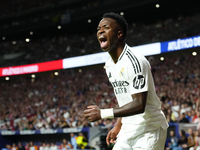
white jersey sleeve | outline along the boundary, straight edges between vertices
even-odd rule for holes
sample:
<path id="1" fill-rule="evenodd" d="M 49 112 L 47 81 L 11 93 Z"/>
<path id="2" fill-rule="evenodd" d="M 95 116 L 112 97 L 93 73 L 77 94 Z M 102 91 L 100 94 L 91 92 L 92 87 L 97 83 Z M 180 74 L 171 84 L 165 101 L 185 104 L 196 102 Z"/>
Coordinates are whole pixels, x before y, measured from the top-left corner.
<path id="1" fill-rule="evenodd" d="M 144 56 L 140 55 L 134 53 L 134 55 L 131 51 L 127 51 L 127 55 L 131 63 L 128 64 L 128 76 L 130 84 L 131 84 L 130 89 L 130 94 L 134 94 L 143 92 L 148 91 L 148 79 L 150 68 L 149 62 L 148 62 Z"/>

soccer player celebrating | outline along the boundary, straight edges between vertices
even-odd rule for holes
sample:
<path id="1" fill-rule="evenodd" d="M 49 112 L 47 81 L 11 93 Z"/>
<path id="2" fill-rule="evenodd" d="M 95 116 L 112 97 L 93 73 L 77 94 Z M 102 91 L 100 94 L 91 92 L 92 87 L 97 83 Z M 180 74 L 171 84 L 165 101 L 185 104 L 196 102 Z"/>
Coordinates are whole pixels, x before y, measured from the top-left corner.
<path id="1" fill-rule="evenodd" d="M 164 115 L 161 109 L 161 103 L 156 94 L 150 65 L 146 58 L 133 49 L 128 46 L 125 41 L 127 31 L 128 27 L 125 19 L 117 13 L 105 13 L 97 28 L 97 37 L 103 51 L 110 53 L 110 58 L 106 62 L 105 67 L 108 78 L 113 87 L 119 106 L 118 108 L 101 109 L 95 105 L 88 106 L 83 115 L 91 122 L 106 118 L 112 118 L 117 117 L 118 119 L 113 129 L 109 131 L 106 140 L 107 144 L 115 143 L 113 150 L 163 150 L 165 144 L 168 124 Z"/>

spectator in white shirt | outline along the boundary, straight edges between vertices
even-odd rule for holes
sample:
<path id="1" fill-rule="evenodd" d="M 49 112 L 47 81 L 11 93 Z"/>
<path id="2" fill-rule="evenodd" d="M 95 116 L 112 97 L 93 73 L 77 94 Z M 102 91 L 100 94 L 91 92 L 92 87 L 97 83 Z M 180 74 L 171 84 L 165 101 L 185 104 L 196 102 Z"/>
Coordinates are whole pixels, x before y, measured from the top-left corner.
<path id="1" fill-rule="evenodd" d="M 56 142 L 51 142 L 51 145 L 50 150 L 58 150 L 58 148 L 56 144 L 54 143 Z"/>

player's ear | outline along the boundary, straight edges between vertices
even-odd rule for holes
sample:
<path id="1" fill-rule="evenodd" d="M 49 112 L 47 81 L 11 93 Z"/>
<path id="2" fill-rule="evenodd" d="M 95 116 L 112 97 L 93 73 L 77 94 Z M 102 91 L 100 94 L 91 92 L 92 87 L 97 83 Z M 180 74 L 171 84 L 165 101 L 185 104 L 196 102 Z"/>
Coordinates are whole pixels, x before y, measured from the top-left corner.
<path id="1" fill-rule="evenodd" d="M 124 40 L 124 35 L 122 31 L 120 29 L 118 32 L 118 39 L 120 40 Z"/>

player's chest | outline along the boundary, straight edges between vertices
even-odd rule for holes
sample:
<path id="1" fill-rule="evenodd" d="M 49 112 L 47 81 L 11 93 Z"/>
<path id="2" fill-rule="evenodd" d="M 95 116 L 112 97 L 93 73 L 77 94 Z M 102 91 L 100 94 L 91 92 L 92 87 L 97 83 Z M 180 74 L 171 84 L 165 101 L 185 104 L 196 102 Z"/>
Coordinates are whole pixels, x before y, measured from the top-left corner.
<path id="1" fill-rule="evenodd" d="M 106 71 L 108 78 L 110 82 L 113 86 L 114 87 L 123 86 L 127 86 L 129 81 L 128 75 L 128 71 L 126 65 L 116 65 L 118 66 L 113 66 L 108 68 Z"/>
<path id="2" fill-rule="evenodd" d="M 127 67 L 125 66 L 117 66 L 119 67 L 114 66 L 114 67 L 107 69 L 107 74 L 110 82 L 114 89 L 115 94 L 118 95 L 124 94 L 128 93 L 129 89 L 128 91 L 130 84 L 130 80 L 129 82 Z"/>

